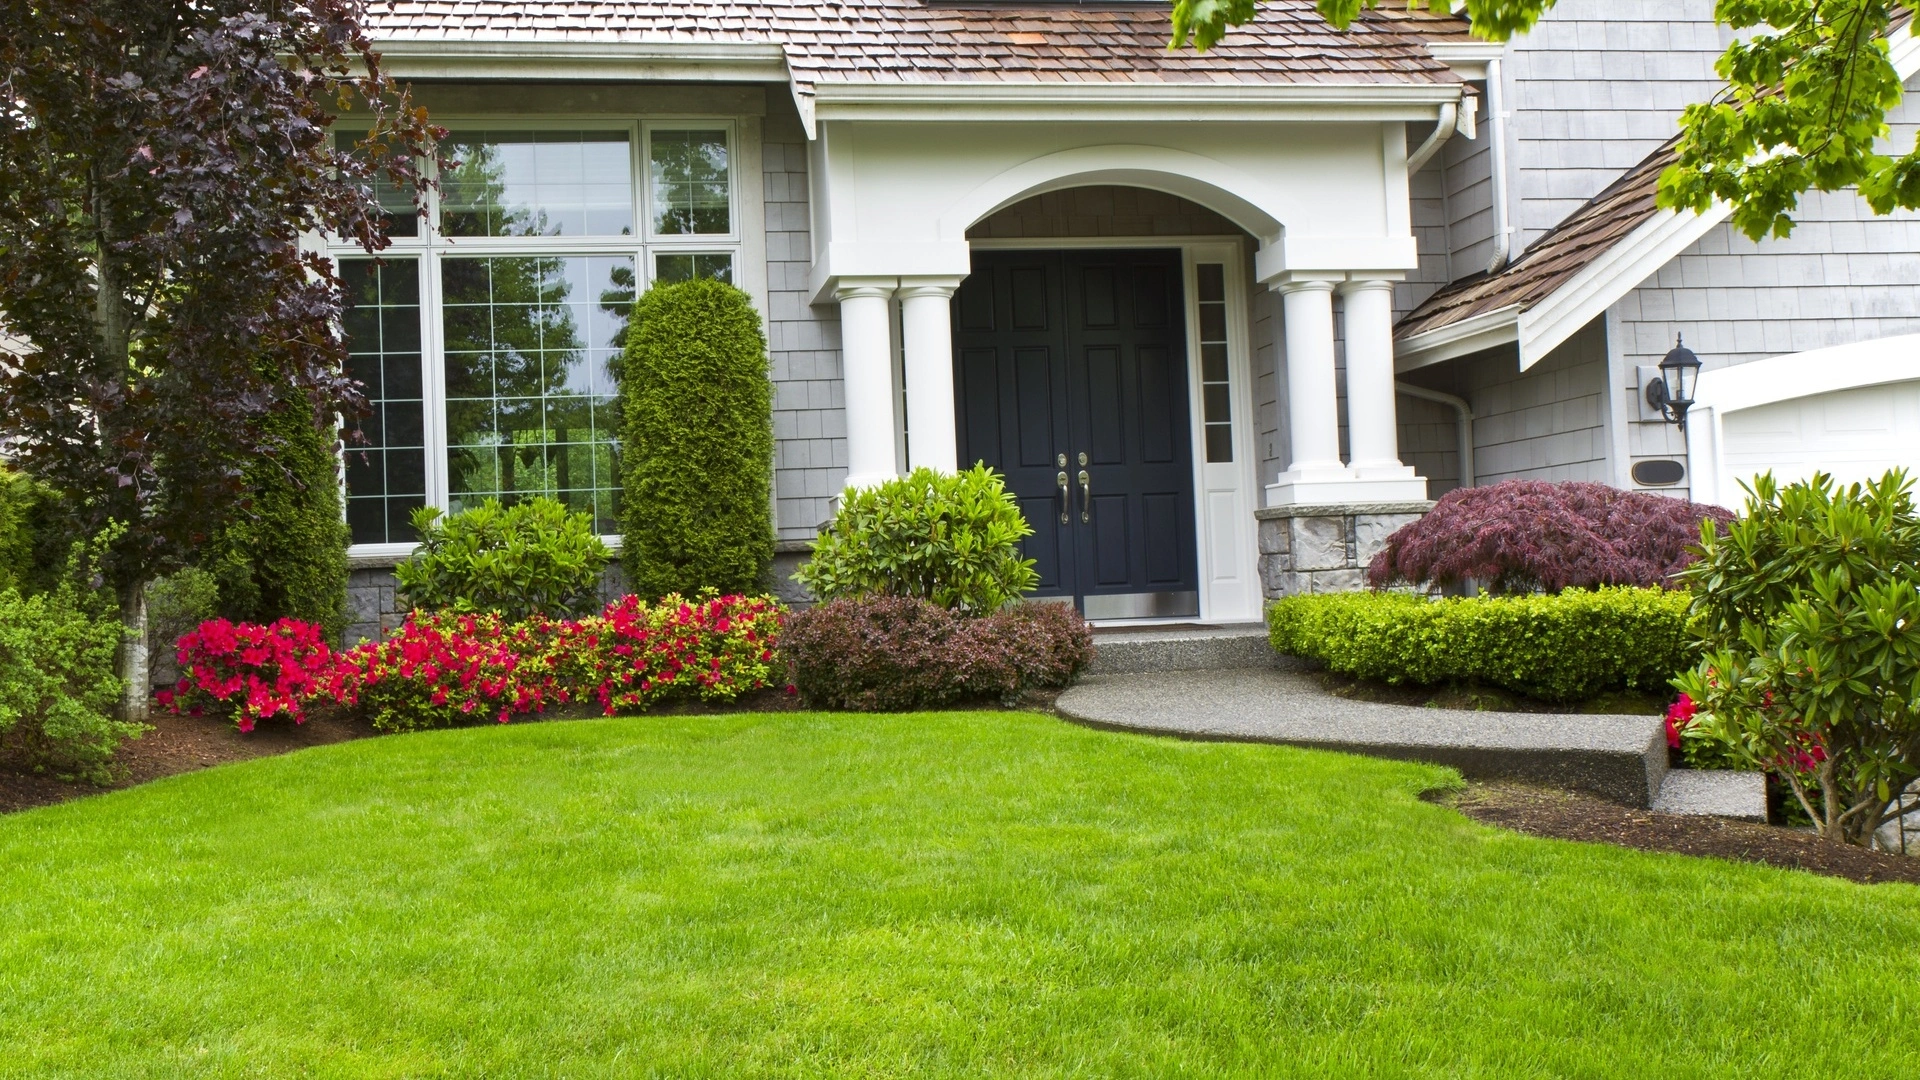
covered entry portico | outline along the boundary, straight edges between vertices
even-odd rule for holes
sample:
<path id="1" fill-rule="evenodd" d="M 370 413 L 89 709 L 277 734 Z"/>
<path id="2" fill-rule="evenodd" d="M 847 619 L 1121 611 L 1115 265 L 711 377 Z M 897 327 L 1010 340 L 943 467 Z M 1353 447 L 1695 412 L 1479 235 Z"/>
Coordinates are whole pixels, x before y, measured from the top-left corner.
<path id="1" fill-rule="evenodd" d="M 1163 617 L 1225 622 L 1258 617 L 1262 599 L 1255 511 L 1263 506 L 1403 503 L 1425 498 L 1425 483 L 1398 460 L 1391 352 L 1392 284 L 1415 262 L 1406 201 L 1406 120 L 1435 119 L 1452 86 L 1344 88 L 1372 100 L 1366 110 L 1288 120 L 1283 109 L 1249 109 L 1247 120 L 1089 122 L 1085 105 L 1051 121 L 905 123 L 874 115 L 835 119 L 823 101 L 813 164 L 815 302 L 839 304 L 850 487 L 873 483 L 908 467 L 953 468 L 980 458 L 1008 472 L 1061 575 L 1052 585 L 1098 618 Z M 968 239 L 968 229 L 998 211 L 1038 195 L 1096 185 L 1174 194 L 1216 213 L 1240 231 L 1230 236 L 1052 237 L 1044 241 Z M 1094 342 L 1086 318 L 1088 279 L 1132 281 L 1156 266 L 1166 273 L 1164 339 Z M 1265 366 L 1281 385 L 1266 400 L 1276 445 L 1263 466 L 1250 309 L 1260 286 L 1279 292 L 1280 320 Z M 1059 371 L 1027 365 L 1028 379 L 1054 380 L 1060 399 L 1042 402 L 1012 354 L 1051 332 L 1063 358 Z M 1055 410 L 1061 422 L 1024 448 L 1003 426 L 1024 401 Z M 1113 388 L 1096 411 L 1097 389 L 1075 332 L 1112 354 Z M 985 289 L 1005 317 L 967 326 L 970 293 Z M 1013 307 L 1058 290 L 1057 309 L 1022 327 Z M 1346 453 L 1339 380 L 1344 340 Z M 1024 287 L 1013 280 L 1023 259 L 1030 266 Z M 1096 433 L 1114 460 L 1098 461 Z M 1159 350 L 1142 369 L 1139 350 Z M 1145 444 L 1162 433 L 1178 445 Z M 981 450 L 997 439 L 998 461 Z M 1006 280 L 974 284 L 976 273 Z"/>

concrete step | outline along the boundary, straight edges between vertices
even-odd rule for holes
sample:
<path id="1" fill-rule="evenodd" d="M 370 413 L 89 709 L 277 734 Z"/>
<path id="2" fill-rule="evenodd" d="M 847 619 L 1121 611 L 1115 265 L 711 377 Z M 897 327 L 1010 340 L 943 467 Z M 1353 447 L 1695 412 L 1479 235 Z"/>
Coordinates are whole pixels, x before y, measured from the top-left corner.
<path id="1" fill-rule="evenodd" d="M 1096 655 L 1088 674 L 1110 675 L 1158 672 L 1221 670 L 1273 667 L 1281 660 L 1269 645 L 1266 627 L 1260 623 L 1216 626 L 1148 628 L 1133 630 L 1100 629 L 1095 632 Z"/>
<path id="2" fill-rule="evenodd" d="M 1648 807 L 1667 773 L 1667 750 L 1661 718 L 1645 716 L 1513 713 L 1420 708 L 1345 699 L 1329 695 L 1312 676 L 1275 667 L 1222 670 L 1183 670 L 1091 676 L 1061 695 L 1056 706 L 1061 716 L 1094 726 L 1194 738 L 1280 743 L 1448 765 L 1475 779 L 1517 779 L 1590 792 L 1635 806 Z"/>
<path id="3" fill-rule="evenodd" d="M 1651 806 L 1653 810 L 1676 814 L 1718 816 L 1765 822 L 1768 817 L 1767 795 L 1764 772 L 1680 769 L 1667 772 Z"/>

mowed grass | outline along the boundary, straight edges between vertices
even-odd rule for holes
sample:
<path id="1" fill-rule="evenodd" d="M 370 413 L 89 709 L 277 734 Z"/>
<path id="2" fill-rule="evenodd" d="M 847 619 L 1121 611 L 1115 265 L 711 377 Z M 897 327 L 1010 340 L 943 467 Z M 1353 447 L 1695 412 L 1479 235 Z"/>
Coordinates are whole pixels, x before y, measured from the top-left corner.
<path id="1" fill-rule="evenodd" d="M 382 738 L 245 763 L 0 820 L 0 1076 L 1089 1076 L 1339 1076 L 1556 1077 L 1893 1076 L 1920 1060 L 1920 889 L 1858 885 L 1765 868 L 1526 838 L 1479 826 L 1416 795 L 1452 779 L 1444 769 L 1263 746 L 1186 743 L 1083 730 L 1036 714 L 946 714 L 891 716 L 761 714 L 549 723 Z"/>

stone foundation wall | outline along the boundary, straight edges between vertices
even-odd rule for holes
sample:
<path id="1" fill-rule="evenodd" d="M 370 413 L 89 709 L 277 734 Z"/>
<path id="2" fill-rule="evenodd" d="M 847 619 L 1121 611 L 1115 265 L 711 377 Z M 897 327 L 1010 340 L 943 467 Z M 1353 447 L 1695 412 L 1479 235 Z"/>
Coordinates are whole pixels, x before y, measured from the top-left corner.
<path id="1" fill-rule="evenodd" d="M 1260 575 L 1266 599 L 1300 594 L 1357 591 L 1365 588 L 1365 568 L 1392 532 L 1424 515 L 1434 504 L 1429 501 L 1411 502 L 1283 506 L 1257 510 Z"/>

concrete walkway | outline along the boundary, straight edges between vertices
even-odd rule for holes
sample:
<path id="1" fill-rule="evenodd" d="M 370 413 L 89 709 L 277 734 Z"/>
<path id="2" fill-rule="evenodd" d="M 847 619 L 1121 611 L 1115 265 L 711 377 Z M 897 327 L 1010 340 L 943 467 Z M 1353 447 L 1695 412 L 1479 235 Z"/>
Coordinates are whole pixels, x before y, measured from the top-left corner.
<path id="1" fill-rule="evenodd" d="M 1174 670 L 1090 676 L 1061 695 L 1056 708 L 1063 717 L 1092 726 L 1193 738 L 1281 743 L 1449 765 L 1476 779 L 1518 779 L 1583 790 L 1641 807 L 1651 806 L 1667 772 L 1667 750 L 1661 718 L 1648 716 L 1514 713 L 1421 708 L 1351 700 L 1327 694 L 1313 675 L 1266 665 L 1222 670 Z"/>

